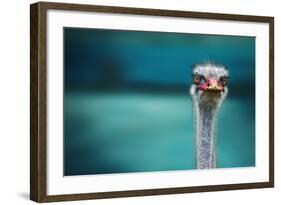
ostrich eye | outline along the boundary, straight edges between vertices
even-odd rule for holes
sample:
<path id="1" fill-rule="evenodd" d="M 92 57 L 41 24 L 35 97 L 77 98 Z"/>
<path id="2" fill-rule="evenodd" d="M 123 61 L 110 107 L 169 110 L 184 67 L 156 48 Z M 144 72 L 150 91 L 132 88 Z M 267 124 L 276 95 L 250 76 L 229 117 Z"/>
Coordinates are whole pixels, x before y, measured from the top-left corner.
<path id="1" fill-rule="evenodd" d="M 204 77 L 200 75 L 196 75 L 198 74 L 194 75 L 193 76 L 193 83 L 198 85 L 205 82 L 206 81 Z"/>
<path id="2" fill-rule="evenodd" d="M 227 83 L 227 77 L 221 77 L 220 80 L 220 82 L 224 87 Z"/>
<path id="3" fill-rule="evenodd" d="M 200 76 L 199 75 L 195 75 L 194 74 L 193 79 L 194 84 L 200 84 Z"/>

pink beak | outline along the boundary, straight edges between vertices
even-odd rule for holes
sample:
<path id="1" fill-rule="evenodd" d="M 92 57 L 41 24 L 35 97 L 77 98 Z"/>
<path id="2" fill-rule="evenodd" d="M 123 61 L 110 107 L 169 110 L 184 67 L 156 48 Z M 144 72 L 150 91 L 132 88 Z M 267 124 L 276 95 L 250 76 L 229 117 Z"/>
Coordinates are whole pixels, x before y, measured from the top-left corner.
<path id="1" fill-rule="evenodd" d="M 200 90 L 204 91 L 208 90 L 213 91 L 224 91 L 224 87 L 215 79 L 209 79 L 208 81 L 200 85 L 199 88 Z"/>

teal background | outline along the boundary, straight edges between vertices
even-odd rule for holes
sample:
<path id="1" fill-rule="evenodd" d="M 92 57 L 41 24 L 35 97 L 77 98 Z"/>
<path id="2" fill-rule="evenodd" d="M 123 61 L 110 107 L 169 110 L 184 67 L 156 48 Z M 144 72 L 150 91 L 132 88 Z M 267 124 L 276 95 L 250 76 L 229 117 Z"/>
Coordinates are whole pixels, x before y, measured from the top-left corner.
<path id="1" fill-rule="evenodd" d="M 195 169 L 195 132 L 193 118 L 192 102 L 189 93 L 191 82 L 192 65 L 208 60 L 224 64 L 229 68 L 230 78 L 228 86 L 229 93 L 219 112 L 216 132 L 217 136 L 217 158 L 218 168 L 255 166 L 255 37 L 208 35 L 136 31 L 126 31 L 95 29 L 64 28 L 64 175 L 76 175 L 180 170 Z"/>

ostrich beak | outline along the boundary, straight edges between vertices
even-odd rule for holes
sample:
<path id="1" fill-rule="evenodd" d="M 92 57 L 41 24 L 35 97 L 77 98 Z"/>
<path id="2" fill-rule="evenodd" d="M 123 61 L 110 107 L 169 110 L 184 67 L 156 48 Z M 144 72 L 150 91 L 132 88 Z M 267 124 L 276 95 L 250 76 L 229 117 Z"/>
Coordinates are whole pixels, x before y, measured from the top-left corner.
<path id="1" fill-rule="evenodd" d="M 223 91 L 224 89 L 224 87 L 215 79 L 212 79 L 208 80 L 208 81 L 204 83 L 199 86 L 199 89 L 203 91 Z"/>

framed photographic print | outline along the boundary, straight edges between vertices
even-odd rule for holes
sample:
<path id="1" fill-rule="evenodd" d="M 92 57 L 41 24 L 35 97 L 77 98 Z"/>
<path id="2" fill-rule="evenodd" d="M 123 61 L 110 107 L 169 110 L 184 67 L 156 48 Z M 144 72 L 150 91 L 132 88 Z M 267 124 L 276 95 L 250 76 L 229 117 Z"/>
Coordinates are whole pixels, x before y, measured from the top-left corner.
<path id="1" fill-rule="evenodd" d="M 39 202 L 44 202 L 184 193 L 274 187 L 274 17 L 163 10 L 40 2 L 31 5 L 30 32 L 31 91 L 30 182 L 30 199 Z"/>

